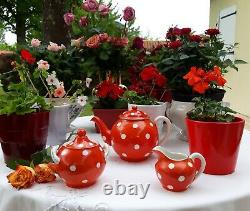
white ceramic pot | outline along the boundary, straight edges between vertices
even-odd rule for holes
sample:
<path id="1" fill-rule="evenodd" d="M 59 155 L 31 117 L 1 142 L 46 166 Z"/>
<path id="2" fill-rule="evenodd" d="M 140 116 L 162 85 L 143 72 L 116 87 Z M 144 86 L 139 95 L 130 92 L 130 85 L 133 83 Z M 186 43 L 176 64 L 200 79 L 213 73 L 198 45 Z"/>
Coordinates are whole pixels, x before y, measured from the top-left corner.
<path id="1" fill-rule="evenodd" d="M 186 141 L 187 139 L 187 132 L 185 121 L 186 116 L 187 112 L 191 111 L 194 107 L 194 103 L 192 102 L 187 102 L 175 101 L 173 100 L 170 107 L 168 114 L 168 116 L 173 124 L 180 129 L 180 137 L 181 139 Z"/>
<path id="2" fill-rule="evenodd" d="M 140 110 L 144 112 L 150 117 L 151 121 L 154 121 L 157 117 L 162 116 L 166 116 L 166 112 L 170 105 L 169 103 L 165 102 L 159 102 L 159 105 L 142 105 L 132 104 L 128 104 L 128 110 L 131 110 L 133 106 L 137 106 L 138 110 Z M 158 130 L 159 137 L 161 138 L 163 136 L 164 132 L 163 122 L 159 122 L 157 126 Z"/>
<path id="3" fill-rule="evenodd" d="M 66 140 L 66 136 L 69 131 L 69 127 L 71 122 L 77 118 L 80 114 L 83 108 L 82 106 L 76 103 L 70 103 L 69 100 L 64 100 L 66 101 L 61 101 L 51 102 L 54 103 L 54 106 L 50 112 L 48 133 L 47 144 L 51 146 L 63 144 Z"/>

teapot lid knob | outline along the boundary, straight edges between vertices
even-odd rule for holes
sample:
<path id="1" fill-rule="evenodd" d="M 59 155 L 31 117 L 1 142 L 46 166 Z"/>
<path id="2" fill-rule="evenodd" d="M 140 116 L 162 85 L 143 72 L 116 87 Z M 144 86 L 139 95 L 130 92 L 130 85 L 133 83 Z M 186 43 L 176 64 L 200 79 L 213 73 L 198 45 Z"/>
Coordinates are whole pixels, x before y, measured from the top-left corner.
<path id="1" fill-rule="evenodd" d="M 137 106 L 132 106 L 132 110 L 137 110 Z"/>
<path id="2" fill-rule="evenodd" d="M 77 132 L 78 137 L 85 137 L 86 135 L 86 130 L 82 129 L 79 129 Z"/>

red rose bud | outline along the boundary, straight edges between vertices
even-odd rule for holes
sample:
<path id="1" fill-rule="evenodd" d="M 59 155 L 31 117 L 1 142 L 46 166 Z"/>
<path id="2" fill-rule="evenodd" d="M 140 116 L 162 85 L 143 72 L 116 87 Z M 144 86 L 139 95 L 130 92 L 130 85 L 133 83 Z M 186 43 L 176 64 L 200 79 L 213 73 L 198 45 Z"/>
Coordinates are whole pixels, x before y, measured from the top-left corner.
<path id="1" fill-rule="evenodd" d="M 123 12 L 124 14 L 123 15 L 123 19 L 126 21 L 133 21 L 135 18 L 135 11 L 131 6 L 130 8 L 129 6 L 125 8 Z"/>
<path id="2" fill-rule="evenodd" d="M 135 37 L 133 41 L 132 48 L 137 49 L 143 49 L 144 47 L 144 43 L 143 39 L 139 37 Z"/>
<path id="3" fill-rule="evenodd" d="M 176 41 L 169 42 L 169 48 L 176 49 L 182 46 L 182 42 L 180 40 L 176 40 Z"/>
<path id="4" fill-rule="evenodd" d="M 98 8 L 99 5 L 97 1 L 95 0 L 87 0 L 82 4 L 82 7 L 85 11 L 90 12 L 96 12 Z"/>
<path id="5" fill-rule="evenodd" d="M 109 14 L 109 10 L 110 11 L 108 6 L 104 4 L 100 4 L 98 8 L 98 10 L 101 16 L 105 16 Z"/>
<path id="6" fill-rule="evenodd" d="M 191 32 L 191 28 L 182 28 L 181 30 L 181 34 L 184 35 L 189 35 Z"/>
<path id="7" fill-rule="evenodd" d="M 209 35 L 210 36 L 215 36 L 221 33 L 220 32 L 217 28 L 209 28 L 211 29 L 207 29 L 205 32 L 205 34 Z"/>
<path id="8" fill-rule="evenodd" d="M 63 18 L 64 16 L 64 20 L 67 26 L 68 25 L 69 25 L 74 21 L 75 17 L 73 13 L 68 13 L 64 14 Z"/>
<path id="9" fill-rule="evenodd" d="M 86 16 L 82 16 L 79 20 L 79 25 L 82 27 L 86 27 L 88 24 L 88 18 Z"/>
<path id="10" fill-rule="evenodd" d="M 201 36 L 197 35 L 191 35 L 189 38 L 190 41 L 193 42 L 197 42 L 197 43 L 201 42 L 202 39 Z"/>

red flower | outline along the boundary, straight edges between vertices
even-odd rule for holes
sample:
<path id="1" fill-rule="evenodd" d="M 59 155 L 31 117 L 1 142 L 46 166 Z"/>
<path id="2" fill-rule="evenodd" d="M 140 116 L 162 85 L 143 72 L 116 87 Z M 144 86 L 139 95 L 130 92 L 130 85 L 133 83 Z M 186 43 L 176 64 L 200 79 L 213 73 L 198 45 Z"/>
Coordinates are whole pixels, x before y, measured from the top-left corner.
<path id="1" fill-rule="evenodd" d="M 211 81 L 212 81 L 216 82 L 218 86 L 224 86 L 227 81 L 226 80 L 222 75 L 221 70 L 219 67 L 216 66 L 215 65 L 213 70 L 208 72 L 207 75 L 208 79 Z"/>
<path id="2" fill-rule="evenodd" d="M 211 29 L 207 29 L 205 32 L 205 34 L 209 35 L 210 36 L 215 36 L 221 33 L 220 32 L 217 28 L 209 28 Z"/>
<path id="3" fill-rule="evenodd" d="M 199 42 L 197 43 L 201 42 L 202 39 L 201 36 L 197 35 L 191 35 L 189 38 L 190 41 L 193 42 Z"/>
<path id="4" fill-rule="evenodd" d="M 150 81 L 156 78 L 156 77 L 158 70 L 154 65 L 150 65 L 150 66 L 145 67 L 140 74 L 141 79 L 144 81 Z"/>
<path id="5" fill-rule="evenodd" d="M 99 34 L 99 36 L 100 42 L 104 42 L 108 41 L 109 36 L 108 35 L 107 33 L 103 33 Z"/>
<path id="6" fill-rule="evenodd" d="M 101 98 L 110 98 L 114 100 L 116 100 L 123 95 L 124 91 L 120 86 L 112 82 L 110 78 L 109 80 L 106 80 L 99 84 L 96 89 L 97 89 L 97 91 L 96 95 Z"/>
<path id="7" fill-rule="evenodd" d="M 168 46 L 173 49 L 176 49 L 182 46 L 182 42 L 180 40 L 176 40 L 176 41 L 169 42 Z"/>
<path id="8" fill-rule="evenodd" d="M 191 32 L 191 28 L 182 28 L 181 31 L 181 35 L 189 35 Z"/>
<path id="9" fill-rule="evenodd" d="M 99 35 L 93 35 L 93 36 L 89 38 L 86 42 L 86 46 L 90 48 L 98 48 L 100 44 L 100 39 Z"/>
<path id="10" fill-rule="evenodd" d="M 37 59 L 33 57 L 31 53 L 27 50 L 23 50 L 25 49 L 21 50 L 21 58 L 25 61 L 30 64 L 34 64 L 36 60 Z"/>
<path id="11" fill-rule="evenodd" d="M 160 74 L 157 74 L 156 79 L 155 81 L 157 86 L 162 87 L 164 87 L 167 81 L 166 77 Z"/>
<path id="12" fill-rule="evenodd" d="M 207 77 L 207 75 L 205 71 L 203 69 L 195 67 L 191 67 L 190 71 L 183 77 L 183 79 L 188 80 L 188 85 L 193 87 L 193 90 L 201 94 L 204 94 L 209 87 L 210 83 Z"/>
<path id="13" fill-rule="evenodd" d="M 129 41 L 127 37 L 112 37 L 111 40 L 112 44 L 117 47 L 124 47 L 128 45 Z"/>
<path id="14" fill-rule="evenodd" d="M 180 28 L 176 27 L 174 27 L 172 31 L 173 35 L 178 36 L 182 34 L 182 30 Z"/>
<path id="15" fill-rule="evenodd" d="M 137 49 L 143 49 L 144 48 L 144 44 L 143 39 L 139 37 L 135 37 L 133 41 L 132 48 Z"/>

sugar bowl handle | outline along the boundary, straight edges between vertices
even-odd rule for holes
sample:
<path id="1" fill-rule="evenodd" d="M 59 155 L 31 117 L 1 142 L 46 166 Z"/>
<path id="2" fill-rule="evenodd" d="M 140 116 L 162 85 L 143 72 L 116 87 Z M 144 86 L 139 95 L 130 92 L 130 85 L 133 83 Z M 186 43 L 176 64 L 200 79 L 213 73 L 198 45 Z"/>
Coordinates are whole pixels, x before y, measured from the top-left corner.
<path id="1" fill-rule="evenodd" d="M 190 155 L 189 158 L 190 158 L 194 161 L 192 162 L 195 162 L 195 159 L 199 159 L 201 162 L 201 164 L 200 169 L 199 169 L 197 174 L 196 175 L 195 179 L 199 177 L 204 170 L 205 170 L 206 162 L 205 158 L 199 153 L 194 153 Z"/>

